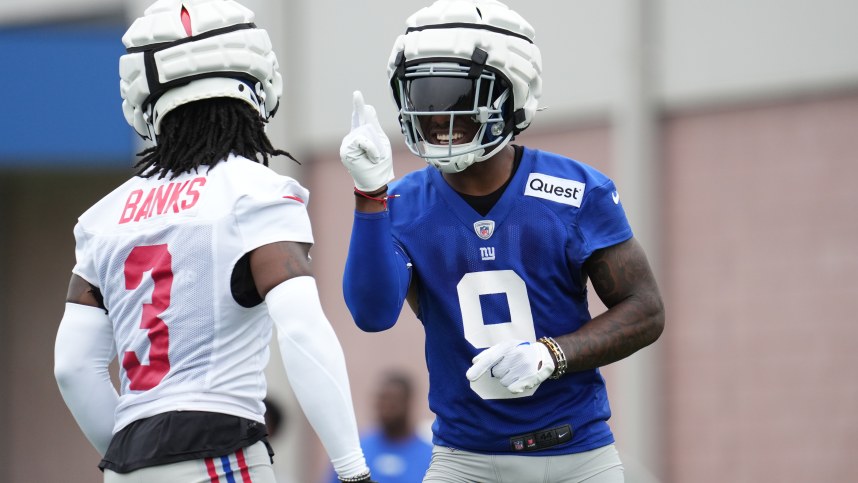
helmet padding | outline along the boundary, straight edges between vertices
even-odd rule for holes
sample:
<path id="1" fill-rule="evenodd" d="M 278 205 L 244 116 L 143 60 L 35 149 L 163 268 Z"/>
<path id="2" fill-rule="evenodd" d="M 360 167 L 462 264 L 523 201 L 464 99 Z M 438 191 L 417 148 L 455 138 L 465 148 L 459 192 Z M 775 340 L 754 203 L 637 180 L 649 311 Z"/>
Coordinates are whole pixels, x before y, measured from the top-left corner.
<path id="1" fill-rule="evenodd" d="M 396 39 L 388 64 L 388 74 L 395 99 L 400 109 L 400 118 L 409 149 L 443 171 L 455 172 L 466 168 L 472 163 L 489 158 L 511 140 L 513 136 L 530 126 L 537 109 L 542 90 L 542 63 L 540 51 L 533 41 L 535 34 L 533 27 L 517 13 L 497 0 L 439 0 L 420 10 L 406 20 L 406 32 Z M 508 92 L 502 93 L 503 98 L 494 100 L 484 107 L 490 111 L 502 109 L 503 122 L 499 123 L 492 117 L 493 126 L 487 126 L 485 121 L 479 120 L 488 129 L 504 127 L 499 136 L 490 137 L 491 141 L 475 139 L 468 147 L 457 145 L 442 148 L 450 152 L 449 159 L 440 159 L 436 148 L 428 145 L 427 140 L 409 134 L 409 130 L 413 131 L 414 113 L 407 113 L 407 103 L 402 99 L 403 85 L 416 75 L 439 75 L 428 66 L 454 62 L 464 67 L 469 78 L 478 79 L 486 70 L 496 75 L 498 82 L 508 87 Z M 483 142 L 482 149 L 474 149 L 475 143 Z"/>
<path id="2" fill-rule="evenodd" d="M 247 101 L 265 120 L 276 112 L 282 92 L 282 78 L 278 71 L 279 66 L 266 30 L 255 27 L 253 12 L 233 0 L 160 0 L 151 6 L 131 26 L 122 38 L 128 53 L 120 58 L 120 90 L 123 100 L 123 111 L 128 122 L 143 138 L 152 139 L 159 133 L 160 121 L 172 109 L 186 103 L 216 97 L 233 97 Z"/>

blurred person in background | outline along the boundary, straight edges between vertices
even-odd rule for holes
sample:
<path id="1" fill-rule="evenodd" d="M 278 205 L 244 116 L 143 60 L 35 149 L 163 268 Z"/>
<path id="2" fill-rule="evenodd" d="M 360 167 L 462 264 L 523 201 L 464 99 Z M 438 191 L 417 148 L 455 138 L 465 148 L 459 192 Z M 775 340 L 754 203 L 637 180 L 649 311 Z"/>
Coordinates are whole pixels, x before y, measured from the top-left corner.
<path id="1" fill-rule="evenodd" d="M 278 439 L 286 436 L 288 429 L 287 423 L 288 418 L 284 408 L 275 400 L 267 396 L 263 401 L 265 408 L 265 412 L 264 417 L 269 441 L 276 445 Z M 291 480 L 285 475 L 279 474 L 277 466 L 275 464 L 274 469 L 276 483 L 291 483 Z M 335 475 L 335 481 L 339 481 Z"/>
<path id="2" fill-rule="evenodd" d="M 276 438 L 279 433 L 280 435 L 280 428 L 286 424 L 286 419 L 285 414 L 280 404 L 268 397 L 266 397 L 263 401 L 265 408 L 264 417 L 269 439 Z"/>
<path id="3" fill-rule="evenodd" d="M 122 37 L 128 53 L 120 59 L 120 87 L 126 119 L 142 136 L 156 143 L 142 152 L 137 174 L 83 213 L 74 229 L 76 260 L 55 345 L 55 373 L 61 394 L 82 431 L 100 454 L 105 482 L 157 481 L 174 482 L 273 482 L 272 452 L 266 436 L 263 399 L 272 327 L 276 325 L 282 361 L 299 403 L 323 443 L 342 482 L 371 482 L 360 446 L 342 348 L 321 307 L 309 255 L 313 237 L 307 210 L 308 191 L 295 181 L 267 168 L 268 157 L 289 154 L 272 146 L 265 133 L 265 122 L 277 110 L 283 84 L 267 32 L 253 25 L 254 13 L 232 0 L 161 0 L 150 6 Z M 112 384 L 106 367 L 119 354 L 119 393 Z"/>
<path id="4" fill-rule="evenodd" d="M 598 368 L 622 359 L 654 342 L 663 331 L 664 313 L 660 294 L 645 254 L 634 237 L 613 181 L 592 167 L 560 155 L 510 143 L 534 118 L 541 93 L 542 60 L 531 25 L 515 12 L 495 0 L 438 1 L 408 18 L 406 32 L 396 40 L 388 65 L 390 84 L 408 149 L 431 165 L 388 185 L 394 178 L 390 145 L 371 107 L 355 92 L 351 131 L 342 142 L 340 156 L 355 183 L 355 214 L 343 285 L 346 302 L 359 328 L 376 332 L 393 327 L 406 299 L 425 328 L 425 358 L 430 378 L 429 404 L 436 417 L 433 427 L 433 457 L 424 482 L 565 482 L 616 483 L 624 481 L 624 471 L 608 421 L 611 415 L 605 383 Z M 590 316 L 587 299 L 588 279 L 608 310 L 594 318 Z"/>
<path id="5" fill-rule="evenodd" d="M 413 383 L 410 376 L 397 370 L 384 373 L 375 395 L 375 417 L 377 426 L 361 437 L 361 444 L 374 479 L 380 483 L 418 483 L 422 482 L 432 454 L 432 445 L 417 432 L 413 415 Z M 330 483 L 337 483 L 336 474 L 331 474 Z"/>

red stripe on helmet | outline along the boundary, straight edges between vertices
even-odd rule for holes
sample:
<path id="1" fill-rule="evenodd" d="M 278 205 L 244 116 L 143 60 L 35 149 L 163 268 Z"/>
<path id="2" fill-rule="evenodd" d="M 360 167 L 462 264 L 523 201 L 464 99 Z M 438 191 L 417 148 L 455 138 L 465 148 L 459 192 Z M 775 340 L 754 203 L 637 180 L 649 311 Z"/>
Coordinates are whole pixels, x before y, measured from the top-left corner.
<path id="1" fill-rule="evenodd" d="M 191 20 L 190 15 L 186 8 L 183 6 L 181 10 L 181 21 L 188 37 L 192 36 Z"/>

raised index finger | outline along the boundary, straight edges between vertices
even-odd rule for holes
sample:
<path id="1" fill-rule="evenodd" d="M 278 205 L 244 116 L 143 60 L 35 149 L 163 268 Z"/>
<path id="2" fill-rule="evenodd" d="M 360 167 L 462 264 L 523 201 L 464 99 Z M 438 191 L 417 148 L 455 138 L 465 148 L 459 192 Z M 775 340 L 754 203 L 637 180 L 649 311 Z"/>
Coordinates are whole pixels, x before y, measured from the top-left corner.
<path id="1" fill-rule="evenodd" d="M 352 128 L 358 127 L 366 123 L 365 114 L 365 102 L 361 91 L 357 90 L 353 94 L 353 103 L 352 124 Z"/>

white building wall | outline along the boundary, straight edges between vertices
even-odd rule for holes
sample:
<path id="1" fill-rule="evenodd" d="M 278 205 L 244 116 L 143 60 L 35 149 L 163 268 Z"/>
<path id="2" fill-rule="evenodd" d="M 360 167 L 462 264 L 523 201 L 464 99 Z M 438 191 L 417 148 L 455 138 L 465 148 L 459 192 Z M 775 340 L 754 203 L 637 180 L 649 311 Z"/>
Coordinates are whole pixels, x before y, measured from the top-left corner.
<path id="1" fill-rule="evenodd" d="M 858 85 L 858 3 L 853 0 L 720 0 L 662 0 L 658 29 L 662 32 L 660 67 L 661 74 L 660 93 L 669 106 L 708 104 L 729 101 L 747 101 L 759 98 L 782 97 Z"/>
<path id="2" fill-rule="evenodd" d="M 669 108 L 843 88 L 858 85 L 858 3 L 853 0 L 661 0 L 648 2 L 657 37 L 654 47 L 659 96 Z M 286 78 L 285 112 L 271 126 L 273 132 L 282 131 L 296 150 L 312 150 L 337 141 L 348 127 L 351 90 L 362 89 L 368 101 L 382 109 L 394 109 L 386 84 L 386 64 L 394 38 L 404 30 L 404 19 L 429 1 L 356 2 L 345 0 L 245 0 L 245 4 L 257 12 L 257 23 L 271 32 Z M 506 0 L 510 5 L 534 25 L 545 62 L 543 106 L 549 107 L 536 118 L 535 128 L 563 121 L 606 116 L 621 87 L 623 0 L 534 1 Z M 68 16 L 77 18 L 125 8 L 131 19 L 152 2 L 141 0 L 6 0 L 0 3 L 0 27 Z M 394 116 L 382 116 L 383 125 L 391 132 L 397 132 Z"/>

